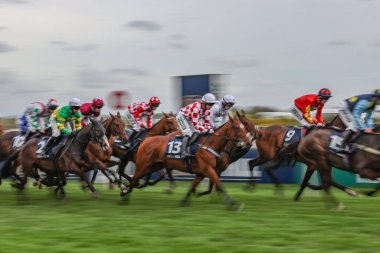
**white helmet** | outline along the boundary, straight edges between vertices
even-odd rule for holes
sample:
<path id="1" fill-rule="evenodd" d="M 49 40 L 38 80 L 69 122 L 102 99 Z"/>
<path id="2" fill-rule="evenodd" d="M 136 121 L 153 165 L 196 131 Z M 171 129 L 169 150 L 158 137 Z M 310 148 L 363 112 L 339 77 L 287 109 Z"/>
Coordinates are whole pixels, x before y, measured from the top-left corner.
<path id="1" fill-rule="evenodd" d="M 216 99 L 215 95 L 214 95 L 211 93 L 206 93 L 202 98 L 201 100 L 205 103 L 216 103 Z"/>
<path id="2" fill-rule="evenodd" d="M 79 98 L 72 98 L 71 100 L 70 98 L 69 105 L 70 106 L 81 106 L 81 102 Z"/>
<path id="3" fill-rule="evenodd" d="M 222 101 L 222 103 L 227 103 L 234 104 L 236 103 L 235 98 L 234 96 L 230 95 L 226 94 L 228 95 L 223 96 Z"/>

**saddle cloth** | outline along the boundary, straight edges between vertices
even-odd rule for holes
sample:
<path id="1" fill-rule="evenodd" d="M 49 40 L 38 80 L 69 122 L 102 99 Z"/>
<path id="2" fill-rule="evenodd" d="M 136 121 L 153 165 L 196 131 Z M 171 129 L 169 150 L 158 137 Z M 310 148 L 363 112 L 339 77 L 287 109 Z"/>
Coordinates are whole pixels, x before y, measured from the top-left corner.
<path id="1" fill-rule="evenodd" d="M 166 157 L 169 159 L 182 160 L 183 158 L 182 153 L 183 148 L 184 148 L 182 144 L 183 144 L 183 136 L 174 136 L 176 137 L 172 137 L 168 142 L 166 150 Z M 198 149 L 198 146 L 199 138 L 191 144 L 190 149 L 190 153 L 194 156 Z"/>

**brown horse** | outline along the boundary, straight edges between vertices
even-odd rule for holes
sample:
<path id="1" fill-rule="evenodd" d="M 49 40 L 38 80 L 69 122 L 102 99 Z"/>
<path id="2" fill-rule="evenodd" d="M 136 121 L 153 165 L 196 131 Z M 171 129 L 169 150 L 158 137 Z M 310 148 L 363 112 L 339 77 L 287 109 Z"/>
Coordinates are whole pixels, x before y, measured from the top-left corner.
<path id="1" fill-rule="evenodd" d="M 126 140 L 125 124 L 122 120 L 119 111 L 116 116 L 110 113 L 111 117 L 103 121 L 103 126 L 105 130 L 105 134 L 108 139 L 104 141 L 107 143 L 107 147 L 103 147 L 97 143 L 91 142 L 88 145 L 85 153 L 88 158 L 88 163 L 87 167 L 91 170 L 93 169 L 94 173 L 90 183 L 94 182 L 99 168 L 103 174 L 107 177 L 110 182 L 111 187 L 113 183 L 117 182 L 116 174 L 108 168 L 118 164 L 117 162 L 110 160 L 113 152 L 113 146 L 116 138 L 122 141 Z M 113 179 L 111 178 L 109 174 L 113 175 Z"/>
<path id="2" fill-rule="evenodd" d="M 122 194 L 123 195 L 130 193 L 134 187 L 138 185 L 139 179 L 155 171 L 164 167 L 173 168 L 185 172 L 192 173 L 196 175 L 191 188 L 182 202 L 185 205 L 189 203 L 190 197 L 193 192 L 204 176 L 208 177 L 214 184 L 217 191 L 223 195 L 227 207 L 233 209 L 242 207 L 237 205 L 224 189 L 220 181 L 216 169 L 217 157 L 229 140 L 238 142 L 242 147 L 251 145 L 254 137 L 249 133 L 239 119 L 235 115 L 235 119 L 230 117 L 229 121 L 214 133 L 210 135 L 200 137 L 200 146 L 194 158 L 191 159 L 191 166 L 184 160 L 176 160 L 167 158 L 165 154 L 168 142 L 171 138 L 177 134 L 176 132 L 163 136 L 156 136 L 148 138 L 141 144 L 138 150 L 137 155 L 135 173 L 133 177 L 132 182 Z M 191 171 L 188 170 L 190 166 Z"/>
<path id="3" fill-rule="evenodd" d="M 253 171 L 253 167 L 267 164 L 264 170 L 269 175 L 271 179 L 274 183 L 277 190 L 282 191 L 282 186 L 280 182 L 272 171 L 280 167 L 280 165 L 284 163 L 284 157 L 278 157 L 280 150 L 285 148 L 283 141 L 287 133 L 292 127 L 286 126 L 282 126 L 274 125 L 258 130 L 257 131 L 256 144 L 259 155 L 260 156 L 249 161 L 248 163 L 252 179 L 250 183 L 251 186 L 255 186 Z M 331 122 L 326 124 L 326 127 L 330 128 L 339 129 L 344 129 L 345 127 L 338 114 Z M 308 130 L 304 129 L 301 131 L 301 135 L 307 134 L 313 130 L 311 129 Z M 291 143 L 293 147 L 297 145 L 298 141 Z"/>
<path id="4" fill-rule="evenodd" d="M 21 131 L 9 131 L 11 132 L 7 132 L 0 136 L 0 162 L 3 162 L 0 166 L 0 185 L 1 183 L 1 178 L 9 177 L 11 175 L 18 177 L 18 175 L 14 173 L 16 171 L 17 165 L 16 163 L 12 164 L 12 161 L 17 158 L 17 156 L 19 149 L 15 147 L 13 147 L 14 139 L 16 136 L 20 136 L 21 135 Z"/>
<path id="5" fill-rule="evenodd" d="M 56 192 L 60 190 L 60 194 L 65 194 L 63 188 L 66 183 L 65 173 L 72 173 L 77 175 L 88 184 L 91 191 L 94 192 L 96 191 L 87 178 L 84 177 L 84 172 L 82 168 L 86 166 L 85 160 L 83 159 L 84 153 L 90 140 L 94 140 L 95 142 L 102 143 L 105 135 L 105 131 L 102 125 L 98 122 L 91 119 L 91 123 L 86 126 L 74 136 L 70 136 L 65 144 L 58 152 L 53 160 L 44 159 L 40 159 L 36 157 L 37 146 L 41 140 L 37 139 L 32 139 L 25 144 L 21 150 L 18 159 L 24 174 L 18 185 L 17 185 L 19 189 L 24 189 L 28 176 L 34 176 L 39 181 L 39 177 L 36 173 L 36 169 L 39 169 L 47 173 L 47 178 L 51 178 L 51 175 L 58 174 L 58 183 L 49 185 L 47 186 L 58 185 Z M 43 185 L 44 182 L 40 181 Z"/>
<path id="6" fill-rule="evenodd" d="M 243 156 L 250 150 L 251 146 L 247 146 L 243 148 L 240 147 L 236 141 L 228 141 L 228 142 L 220 153 L 221 157 L 217 158 L 217 173 L 220 178 L 221 173 L 225 171 L 231 163 L 235 162 Z M 254 126 L 250 120 L 246 116 L 245 112 L 243 110 L 241 115 L 238 111 L 236 114 L 247 130 L 251 133 L 253 137 L 252 141 L 255 141 L 256 130 Z M 200 196 L 210 194 L 214 185 L 212 181 L 209 181 L 209 189 L 196 195 Z"/>
<path id="7" fill-rule="evenodd" d="M 133 179 L 125 173 L 125 169 L 129 162 L 130 161 L 135 162 L 137 157 L 137 152 L 141 144 L 146 138 L 159 135 L 162 135 L 178 130 L 178 125 L 176 119 L 172 113 L 168 114 L 163 113 L 164 117 L 163 117 L 149 129 L 146 131 L 145 135 L 141 140 L 139 144 L 136 144 L 136 147 L 132 147 L 132 150 L 117 151 L 115 152 L 119 152 L 121 156 L 119 156 L 121 160 L 119 165 L 119 169 L 120 181 L 122 177 L 126 178 L 130 183 Z M 145 184 L 139 187 L 144 187 L 148 185 L 154 185 L 164 177 L 164 173 L 161 171 L 161 176 L 153 182 L 149 182 L 149 176 L 148 176 Z M 171 180 L 171 184 L 173 187 L 174 181 L 169 169 L 168 169 L 168 175 Z"/>
<path id="8" fill-rule="evenodd" d="M 325 129 L 318 129 L 313 131 L 301 140 L 297 148 L 297 152 L 298 160 L 304 162 L 308 167 L 308 171 L 306 177 L 314 170 L 318 170 L 320 174 L 322 182 L 322 186 L 330 200 L 338 206 L 339 202 L 330 194 L 330 186 L 334 184 L 331 174 L 333 167 L 352 172 L 358 174 L 362 177 L 374 180 L 380 177 L 380 134 L 370 134 L 362 133 L 359 137 L 356 142 L 352 144 L 356 149 L 353 153 L 349 155 L 349 164 L 345 162 L 344 158 L 341 156 L 329 151 L 329 147 L 333 145 L 332 134 L 335 130 Z M 306 185 L 302 184 L 299 193 L 303 190 Z"/>

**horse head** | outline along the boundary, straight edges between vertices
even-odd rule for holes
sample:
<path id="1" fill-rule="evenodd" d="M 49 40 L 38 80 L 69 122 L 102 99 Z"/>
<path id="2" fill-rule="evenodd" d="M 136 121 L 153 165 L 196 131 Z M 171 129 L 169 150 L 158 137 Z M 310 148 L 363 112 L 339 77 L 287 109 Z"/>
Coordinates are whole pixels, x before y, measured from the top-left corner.
<path id="1" fill-rule="evenodd" d="M 254 135 L 251 134 L 247 129 L 243 123 L 242 123 L 237 115 L 233 118 L 229 116 L 228 130 L 227 128 L 226 134 L 228 138 L 238 142 L 237 146 L 244 147 L 246 147 L 251 146 L 254 140 Z"/>
<path id="2" fill-rule="evenodd" d="M 255 126 L 252 122 L 252 121 L 247 118 L 244 110 L 243 109 L 241 115 L 237 110 L 236 115 L 237 115 L 239 119 L 250 133 L 252 134 L 254 139 L 256 139 L 256 130 Z"/>
<path id="3" fill-rule="evenodd" d="M 127 139 L 125 131 L 125 123 L 122 121 L 121 116 L 119 112 L 118 111 L 116 116 L 110 113 L 111 118 L 109 118 L 103 122 L 103 125 L 106 131 L 106 134 L 109 138 L 111 135 L 118 136 L 122 141 Z"/>
<path id="4" fill-rule="evenodd" d="M 91 125 L 90 132 L 91 139 L 98 143 L 102 143 L 103 140 L 105 135 L 105 130 L 102 124 L 101 124 L 97 121 L 90 118 Z"/>
<path id="5" fill-rule="evenodd" d="M 153 126 L 150 130 L 149 133 L 152 135 L 160 135 L 178 130 L 178 125 L 176 120 L 173 114 L 167 114 L 163 113 L 164 116 L 156 123 Z"/>

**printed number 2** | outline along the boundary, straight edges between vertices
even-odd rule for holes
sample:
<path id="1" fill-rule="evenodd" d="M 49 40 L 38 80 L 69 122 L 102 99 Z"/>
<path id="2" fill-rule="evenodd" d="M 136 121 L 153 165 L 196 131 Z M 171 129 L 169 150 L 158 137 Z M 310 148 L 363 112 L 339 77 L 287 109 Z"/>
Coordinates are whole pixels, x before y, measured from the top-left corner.
<path id="1" fill-rule="evenodd" d="M 168 151 L 169 153 L 178 154 L 180 152 L 181 142 L 177 141 L 172 141 L 168 143 L 169 149 L 168 147 Z"/>
<path id="2" fill-rule="evenodd" d="M 295 130 L 289 130 L 286 134 L 285 142 L 286 141 L 290 141 L 295 134 Z"/>
<path id="3" fill-rule="evenodd" d="M 36 153 L 41 153 L 44 146 L 45 146 L 46 142 L 42 141 L 43 142 L 39 142 L 37 145 L 37 148 Z"/>

